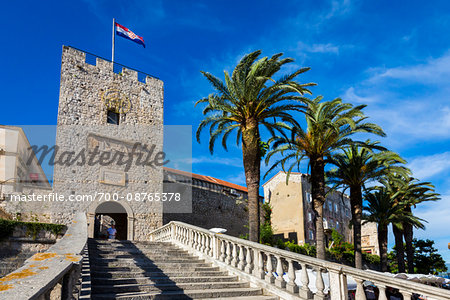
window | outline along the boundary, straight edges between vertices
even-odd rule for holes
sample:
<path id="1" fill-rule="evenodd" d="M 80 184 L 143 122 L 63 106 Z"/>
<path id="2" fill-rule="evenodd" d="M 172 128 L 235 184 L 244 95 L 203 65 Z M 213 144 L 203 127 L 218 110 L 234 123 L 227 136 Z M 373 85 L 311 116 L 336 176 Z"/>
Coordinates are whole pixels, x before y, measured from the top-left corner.
<path id="1" fill-rule="evenodd" d="M 309 230 L 309 238 L 310 240 L 314 240 L 314 232 L 311 230 Z"/>
<path id="2" fill-rule="evenodd" d="M 120 114 L 112 110 L 108 110 L 107 113 L 107 123 L 112 124 L 119 125 L 120 118 Z"/>
<path id="3" fill-rule="evenodd" d="M 338 213 L 339 209 L 338 208 L 338 204 L 336 203 L 334 204 L 335 210 L 335 212 Z"/>
<path id="4" fill-rule="evenodd" d="M 332 212 L 332 202 L 328 202 L 329 211 Z"/>
<path id="5" fill-rule="evenodd" d="M 311 202 L 312 201 L 312 197 L 310 193 L 306 192 L 306 198 L 308 202 Z"/>
<path id="6" fill-rule="evenodd" d="M 312 220 L 312 214 L 310 211 L 308 214 L 308 219 L 310 223 Z"/>
<path id="7" fill-rule="evenodd" d="M 336 230 L 339 230 L 339 221 L 336 221 Z"/>

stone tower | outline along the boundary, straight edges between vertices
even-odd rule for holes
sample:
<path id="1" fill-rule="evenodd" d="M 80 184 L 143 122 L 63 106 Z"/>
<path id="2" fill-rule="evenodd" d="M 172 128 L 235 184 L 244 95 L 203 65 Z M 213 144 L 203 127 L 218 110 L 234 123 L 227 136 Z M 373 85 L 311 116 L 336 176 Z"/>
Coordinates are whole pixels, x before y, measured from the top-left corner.
<path id="1" fill-rule="evenodd" d="M 94 235 L 96 214 L 105 213 L 113 216 L 126 215 L 122 230 L 126 231 L 126 238 L 133 240 L 146 240 L 149 232 L 162 224 L 162 206 L 160 202 L 151 200 L 147 195 L 163 192 L 163 173 L 162 166 L 151 164 L 125 163 L 127 159 L 139 157 L 161 154 L 163 141 L 163 81 L 146 75 L 143 83 L 138 80 L 138 72 L 124 67 L 118 72 L 112 62 L 96 57 L 95 65 L 86 62 L 86 53 L 67 46 L 63 46 L 56 144 L 57 148 L 56 163 L 54 167 L 54 192 L 65 196 L 65 201 L 52 203 L 52 221 L 60 223 L 68 223 L 76 211 L 86 211 L 88 218 L 90 237 Z M 95 152 L 99 153 L 96 160 L 89 156 Z M 115 154 L 117 159 L 111 159 Z"/>

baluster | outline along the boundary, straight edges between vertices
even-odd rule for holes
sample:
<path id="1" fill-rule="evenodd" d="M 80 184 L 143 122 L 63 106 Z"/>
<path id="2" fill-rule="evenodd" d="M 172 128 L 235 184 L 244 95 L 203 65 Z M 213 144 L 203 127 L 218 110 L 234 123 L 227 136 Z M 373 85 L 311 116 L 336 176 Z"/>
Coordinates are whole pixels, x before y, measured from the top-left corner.
<path id="1" fill-rule="evenodd" d="M 280 288 L 284 288 L 286 287 L 286 283 L 283 278 L 283 270 L 281 257 L 278 255 L 274 256 L 276 257 L 277 263 L 276 272 L 278 275 L 278 276 L 275 280 L 275 285 Z"/>
<path id="2" fill-rule="evenodd" d="M 263 258 L 263 253 L 260 251 L 256 249 L 254 251 L 254 256 L 256 261 L 257 259 L 257 263 L 256 266 L 254 270 L 254 274 L 257 278 L 262 279 L 266 278 L 265 277 L 264 267 Z"/>
<path id="3" fill-rule="evenodd" d="M 199 233 L 194 231 L 194 235 L 195 247 L 194 246 L 195 250 L 199 250 L 200 245 L 199 240 Z"/>
<path id="4" fill-rule="evenodd" d="M 232 259 L 231 264 L 233 267 L 237 267 L 238 262 L 237 251 L 237 246 L 233 241 L 232 244 Z"/>
<path id="5" fill-rule="evenodd" d="M 203 253 L 206 254 L 209 252 L 209 243 L 208 236 L 204 234 L 202 234 L 203 238 L 203 243 L 204 243 L 203 248 L 203 250 L 204 248 Z"/>
<path id="6" fill-rule="evenodd" d="M 205 251 L 206 251 L 205 254 L 210 255 L 211 255 L 212 250 L 211 243 L 211 236 L 207 235 L 205 235 L 206 248 Z"/>
<path id="7" fill-rule="evenodd" d="M 268 272 L 265 277 L 265 280 L 270 283 L 273 284 L 274 282 L 273 268 L 271 254 L 269 253 L 267 253 L 267 272 Z"/>
<path id="8" fill-rule="evenodd" d="M 215 249 L 214 241 L 214 237 L 210 235 L 209 237 L 210 239 L 210 245 L 209 256 L 214 257 L 214 247 Z"/>
<path id="9" fill-rule="evenodd" d="M 225 262 L 226 255 L 225 250 L 226 249 L 225 246 L 225 241 L 223 240 L 219 240 L 220 246 L 220 261 Z"/>
<path id="10" fill-rule="evenodd" d="M 309 278 L 306 264 L 302 263 L 301 266 L 301 280 L 302 286 L 299 292 L 300 297 L 304 299 L 312 299 L 312 293 L 310 289 L 309 288 Z"/>
<path id="11" fill-rule="evenodd" d="M 206 239 L 205 235 L 201 233 L 201 252 L 204 253 L 205 253 L 206 247 Z"/>
<path id="12" fill-rule="evenodd" d="M 316 270 L 316 285 L 317 291 L 314 297 L 315 300 L 318 299 L 325 299 L 324 289 L 325 287 L 322 275 L 322 269 L 321 267 L 317 267 Z"/>
<path id="13" fill-rule="evenodd" d="M 179 239 L 180 241 L 184 246 L 185 242 L 184 228 L 180 227 L 179 230 Z"/>
<path id="14" fill-rule="evenodd" d="M 377 286 L 379 290 L 379 296 L 378 300 L 388 300 L 386 294 L 386 286 L 378 284 L 377 285 Z"/>
<path id="15" fill-rule="evenodd" d="M 412 294 L 412 292 L 404 290 L 400 290 L 400 291 L 403 296 L 403 300 L 411 300 Z"/>
<path id="16" fill-rule="evenodd" d="M 293 260 L 291 259 L 287 259 L 288 263 L 288 274 L 289 282 L 287 283 L 287 287 L 286 287 L 288 291 L 295 294 L 298 293 L 299 290 L 297 285 L 295 282 L 295 270 L 293 264 Z"/>
<path id="17" fill-rule="evenodd" d="M 364 290 L 363 284 L 364 280 L 358 278 L 354 278 L 354 279 L 357 284 L 357 286 L 355 296 L 355 300 L 366 300 L 366 296 Z"/>
<path id="18" fill-rule="evenodd" d="M 246 250 L 246 261 L 245 272 L 249 274 L 252 274 L 253 267 L 252 258 L 252 254 L 251 256 L 252 250 L 250 247 L 247 247 Z"/>
<path id="19" fill-rule="evenodd" d="M 244 252 L 244 246 L 240 245 L 239 246 L 239 262 L 238 267 L 240 270 L 244 270 L 245 264 L 244 257 L 245 259 Z"/>
<path id="20" fill-rule="evenodd" d="M 228 241 L 226 241 L 226 261 L 227 265 L 231 265 L 231 249 L 230 242 Z"/>
<path id="21" fill-rule="evenodd" d="M 197 244 L 198 242 L 197 249 L 199 251 L 201 251 L 201 247 L 202 247 L 201 241 L 202 237 L 200 233 L 197 233 Z"/>

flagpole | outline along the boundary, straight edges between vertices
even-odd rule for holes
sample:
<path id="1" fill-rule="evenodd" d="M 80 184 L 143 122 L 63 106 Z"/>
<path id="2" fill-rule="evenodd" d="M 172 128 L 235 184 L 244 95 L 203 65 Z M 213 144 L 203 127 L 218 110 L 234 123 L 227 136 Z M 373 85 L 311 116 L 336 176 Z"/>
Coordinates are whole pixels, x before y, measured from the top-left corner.
<path id="1" fill-rule="evenodd" d="M 114 63 L 114 58 L 115 42 L 115 18 L 113 18 L 112 36 L 112 63 Z"/>

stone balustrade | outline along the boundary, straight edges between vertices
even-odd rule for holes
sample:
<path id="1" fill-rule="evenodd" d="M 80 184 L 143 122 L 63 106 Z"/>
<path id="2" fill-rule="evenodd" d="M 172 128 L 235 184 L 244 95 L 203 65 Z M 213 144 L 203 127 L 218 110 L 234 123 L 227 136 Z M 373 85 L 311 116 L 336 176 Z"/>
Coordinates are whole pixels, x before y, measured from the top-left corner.
<path id="1" fill-rule="evenodd" d="M 261 287 L 283 299 L 319 299 L 348 300 L 347 277 L 351 277 L 357 283 L 356 294 L 356 300 L 366 300 L 363 283 L 368 280 L 379 289 L 379 300 L 387 300 L 386 291 L 388 287 L 398 289 L 405 300 L 411 300 L 414 293 L 420 295 L 426 299 L 450 299 L 450 291 L 418 283 L 390 277 L 380 273 L 361 270 L 335 263 L 310 257 L 226 235 L 213 233 L 204 229 L 184 223 L 172 221 L 164 226 L 151 232 L 151 239 L 154 241 L 171 242 L 212 262 L 219 266 L 224 268 L 257 286 Z M 315 272 L 315 289 L 310 289 L 311 274 Z M 324 277 L 327 273 L 329 284 L 329 291 L 325 289 Z M 284 272 L 288 276 L 281 276 Z M 294 282 L 301 282 L 300 286 Z"/>
<path id="2" fill-rule="evenodd" d="M 46 252 L 38 253 L 26 260 L 24 266 L 0 279 L 0 299 L 72 299 L 73 288 L 80 275 L 82 255 L 80 255 L 86 247 L 87 239 L 87 226 L 86 215 L 83 213 L 76 213 L 63 238 L 50 247 Z"/>

